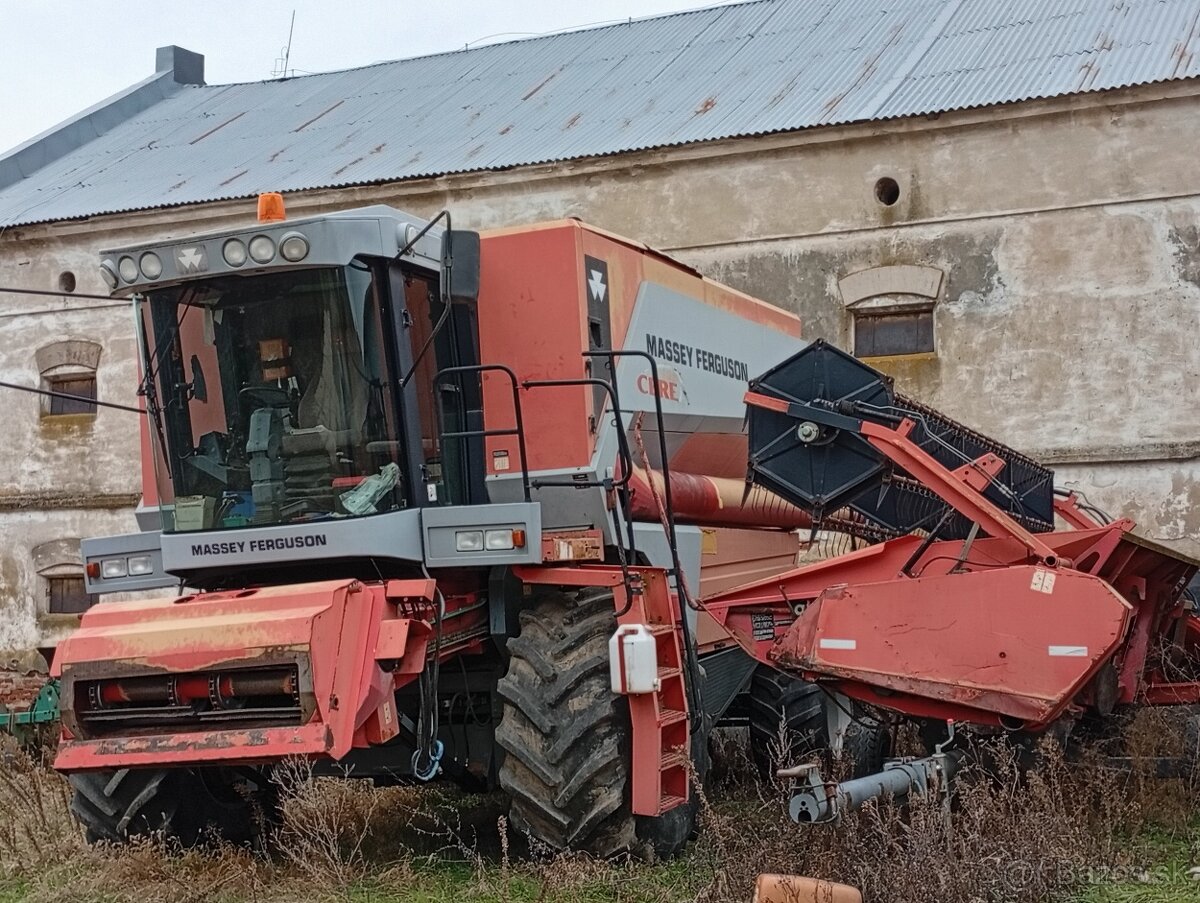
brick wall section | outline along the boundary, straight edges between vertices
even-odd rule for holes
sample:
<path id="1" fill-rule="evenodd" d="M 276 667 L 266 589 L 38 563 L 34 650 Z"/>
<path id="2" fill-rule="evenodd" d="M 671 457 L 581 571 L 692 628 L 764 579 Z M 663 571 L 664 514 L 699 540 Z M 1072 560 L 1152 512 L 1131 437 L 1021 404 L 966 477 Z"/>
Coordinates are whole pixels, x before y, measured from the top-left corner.
<path id="1" fill-rule="evenodd" d="M 47 675 L 43 673 L 6 670 L 0 670 L 0 704 L 13 708 L 23 708 L 29 705 L 33 700 L 46 679 Z"/>

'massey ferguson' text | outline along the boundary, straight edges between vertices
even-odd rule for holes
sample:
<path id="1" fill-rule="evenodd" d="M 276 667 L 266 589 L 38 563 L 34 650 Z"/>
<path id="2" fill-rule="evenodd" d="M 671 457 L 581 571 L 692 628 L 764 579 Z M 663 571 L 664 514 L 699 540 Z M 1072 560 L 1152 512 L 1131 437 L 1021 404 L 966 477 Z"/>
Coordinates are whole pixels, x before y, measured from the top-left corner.
<path id="1" fill-rule="evenodd" d="M 236 541 L 197 543 L 191 544 L 191 555 L 198 556 L 228 555 L 326 546 L 328 538 L 323 534 L 306 534 L 304 535 Z"/>

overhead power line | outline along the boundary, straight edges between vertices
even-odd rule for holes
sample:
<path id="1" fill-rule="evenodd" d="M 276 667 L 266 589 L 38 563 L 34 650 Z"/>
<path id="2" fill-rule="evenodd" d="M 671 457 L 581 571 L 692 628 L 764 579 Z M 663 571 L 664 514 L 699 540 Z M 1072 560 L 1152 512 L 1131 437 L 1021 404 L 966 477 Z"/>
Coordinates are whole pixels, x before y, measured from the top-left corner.
<path id="1" fill-rule="evenodd" d="M 0 381 L 0 387 L 23 391 L 44 396 L 66 399 L 92 405 L 116 409 L 141 414 L 146 413 L 144 409 L 112 402 L 101 401 L 90 397 L 27 386 Z"/>

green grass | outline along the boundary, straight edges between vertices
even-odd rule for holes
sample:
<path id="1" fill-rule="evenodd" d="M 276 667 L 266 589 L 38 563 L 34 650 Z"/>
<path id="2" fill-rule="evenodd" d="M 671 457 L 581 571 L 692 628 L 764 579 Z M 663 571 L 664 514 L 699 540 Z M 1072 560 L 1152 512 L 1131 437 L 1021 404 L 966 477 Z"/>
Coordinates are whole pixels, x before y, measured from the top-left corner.
<path id="1" fill-rule="evenodd" d="M 1115 869 L 1112 877 L 1100 875 L 1074 898 L 1072 903 L 1196 903 L 1200 898 L 1200 881 L 1189 876 L 1189 869 L 1200 864 L 1200 819 L 1186 831 L 1176 833 L 1150 829 L 1137 837 L 1131 845 L 1131 859 L 1137 865 Z"/>
<path id="2" fill-rule="evenodd" d="M 404 880 L 364 882 L 352 888 L 346 898 L 354 903 L 445 903 L 464 901 L 471 903 L 544 903 L 559 900 L 575 903 L 657 903 L 692 900 L 700 889 L 693 863 L 686 857 L 671 863 L 599 870 L 592 877 L 574 878 L 559 890 L 554 886 L 557 882 L 522 869 L 505 874 L 499 867 L 491 866 L 480 872 L 465 864 L 440 862 L 423 864 Z"/>

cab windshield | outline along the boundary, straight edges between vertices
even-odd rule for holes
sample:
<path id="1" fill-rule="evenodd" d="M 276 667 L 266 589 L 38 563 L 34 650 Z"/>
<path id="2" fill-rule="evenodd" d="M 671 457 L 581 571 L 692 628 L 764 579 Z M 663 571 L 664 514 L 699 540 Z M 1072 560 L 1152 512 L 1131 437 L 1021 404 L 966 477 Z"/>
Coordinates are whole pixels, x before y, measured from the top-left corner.
<path id="1" fill-rule="evenodd" d="M 385 273 L 357 261 L 348 267 L 303 270 L 245 277 L 222 277 L 150 293 L 142 308 L 145 339 L 143 372 L 156 448 L 156 473 L 165 531 L 178 532 L 285 524 L 369 515 L 405 507 L 406 484 L 396 404 L 393 397 L 378 294 Z"/>

